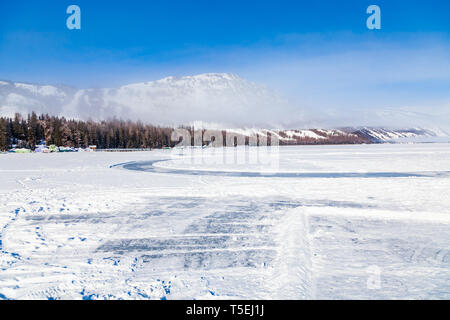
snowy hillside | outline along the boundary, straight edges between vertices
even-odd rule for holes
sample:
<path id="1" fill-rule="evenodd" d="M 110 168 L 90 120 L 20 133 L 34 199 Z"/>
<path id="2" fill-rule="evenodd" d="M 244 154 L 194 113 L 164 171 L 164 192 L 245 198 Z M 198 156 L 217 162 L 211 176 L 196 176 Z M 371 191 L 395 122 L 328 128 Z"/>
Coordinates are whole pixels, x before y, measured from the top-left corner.
<path id="1" fill-rule="evenodd" d="M 211 73 L 182 77 L 170 77 L 155 81 L 126 85 L 118 88 L 96 89 L 78 89 L 62 86 L 38 85 L 0 81 L 0 115 L 12 116 L 15 112 L 26 113 L 33 111 L 74 118 L 100 120 L 114 117 L 133 120 L 137 120 L 166 125 L 187 123 L 198 120 L 209 122 L 217 122 L 235 126 L 262 123 L 264 119 L 271 119 L 275 121 L 280 118 L 277 114 L 280 107 L 286 110 L 287 102 L 275 93 L 264 87 L 250 82 L 232 74 L 224 74 Z"/>
<path id="2" fill-rule="evenodd" d="M 12 116 L 16 112 L 24 114 L 28 113 L 32 111 L 39 113 L 60 114 L 63 106 L 69 102 L 75 94 L 76 90 L 69 87 L 58 87 L 47 85 L 38 85 L 23 83 L 16 83 L 4 81 L 0 81 L 0 114 L 3 116 Z"/>
<path id="3" fill-rule="evenodd" d="M 237 136 L 253 137 L 257 136 L 267 140 L 270 137 L 278 141 L 280 145 L 316 144 L 339 144 L 368 143 L 373 142 L 365 136 L 355 133 L 350 130 L 347 131 L 335 129 L 312 129 L 290 130 L 276 130 L 254 129 L 226 129 L 227 134 L 233 134 Z"/>
<path id="4" fill-rule="evenodd" d="M 415 128 L 401 129 L 375 128 L 371 128 L 365 127 L 363 128 L 359 128 L 353 132 L 362 137 L 366 137 L 372 142 L 378 143 L 383 142 L 408 142 L 421 141 L 425 142 L 440 141 L 449 141 L 449 134 L 444 131 L 437 129 L 429 129 Z"/>
<path id="5" fill-rule="evenodd" d="M 250 138 L 260 137 L 267 140 L 270 137 L 278 141 L 280 145 L 294 145 L 317 144 L 356 144 L 410 142 L 450 142 L 450 137 L 445 131 L 416 128 L 395 129 L 362 127 L 364 128 L 323 129 L 278 130 L 254 129 L 227 129 L 223 131 L 228 135 L 233 135 L 239 138 L 236 142 L 241 145 L 244 141 L 243 137 Z"/>

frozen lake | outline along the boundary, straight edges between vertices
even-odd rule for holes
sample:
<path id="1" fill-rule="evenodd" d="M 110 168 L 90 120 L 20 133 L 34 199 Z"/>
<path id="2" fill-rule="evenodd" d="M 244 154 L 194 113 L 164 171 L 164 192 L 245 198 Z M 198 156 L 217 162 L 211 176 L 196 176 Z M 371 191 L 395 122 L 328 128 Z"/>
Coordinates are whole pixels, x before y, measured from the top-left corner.
<path id="1" fill-rule="evenodd" d="M 15 154 L 0 155 L 0 299 L 218 299 L 225 298 L 260 299 L 407 299 L 450 299 L 450 144 L 410 144 L 402 145 L 307 146 L 282 147 L 273 154 L 259 148 L 175 150 L 129 153 Z"/>

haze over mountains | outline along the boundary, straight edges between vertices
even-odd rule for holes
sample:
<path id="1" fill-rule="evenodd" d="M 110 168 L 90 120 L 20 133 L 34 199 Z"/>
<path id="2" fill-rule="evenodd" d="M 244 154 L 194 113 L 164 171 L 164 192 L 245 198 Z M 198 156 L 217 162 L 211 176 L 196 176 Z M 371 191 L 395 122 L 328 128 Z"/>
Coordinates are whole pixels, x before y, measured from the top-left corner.
<path id="1" fill-rule="evenodd" d="M 190 124 L 200 121 L 210 127 L 221 128 L 259 128 L 296 129 L 319 128 L 356 127 L 370 126 L 375 127 L 387 127 L 391 129 L 425 129 L 437 136 L 447 136 L 446 121 L 448 114 L 431 115 L 409 109 L 381 109 L 373 110 L 362 107 L 354 112 L 330 113 L 323 110 L 305 110 L 269 88 L 246 80 L 234 74 L 222 73 L 209 73 L 192 76 L 178 77 L 168 77 L 160 80 L 126 85 L 116 88 L 90 89 L 79 89 L 67 86 L 40 85 L 7 81 L 0 81 L 0 116 L 12 116 L 17 112 L 25 114 L 31 111 L 70 118 L 100 120 L 116 118 L 134 121 L 138 120 L 157 125 L 170 125 Z"/>
<path id="2" fill-rule="evenodd" d="M 282 121 L 289 106 L 287 101 L 267 88 L 250 82 L 232 74 L 201 74 L 201 75 L 181 77 L 168 77 L 160 80 L 127 85 L 117 88 L 95 89 L 78 89 L 62 86 L 38 85 L 5 81 L 0 81 L 0 114 L 10 116 L 17 112 L 21 113 L 36 112 L 81 119 L 101 120 L 115 117 L 123 119 L 139 120 L 156 124 L 167 125 L 187 124 L 199 120 L 210 123 L 218 123 L 230 126 L 246 126 L 261 125 L 271 122 Z"/>

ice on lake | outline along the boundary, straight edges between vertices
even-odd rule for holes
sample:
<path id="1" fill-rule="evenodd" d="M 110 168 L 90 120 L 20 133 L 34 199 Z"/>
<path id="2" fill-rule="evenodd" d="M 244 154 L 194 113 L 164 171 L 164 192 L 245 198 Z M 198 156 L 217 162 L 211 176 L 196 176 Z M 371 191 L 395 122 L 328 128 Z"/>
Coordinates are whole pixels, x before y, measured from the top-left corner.
<path id="1" fill-rule="evenodd" d="M 450 291 L 450 144 L 422 144 L 280 147 L 277 152 L 268 154 L 261 148 L 174 150 L 128 153 L 16 154 L 0 155 L 0 299 L 346 299 L 450 299 Z"/>

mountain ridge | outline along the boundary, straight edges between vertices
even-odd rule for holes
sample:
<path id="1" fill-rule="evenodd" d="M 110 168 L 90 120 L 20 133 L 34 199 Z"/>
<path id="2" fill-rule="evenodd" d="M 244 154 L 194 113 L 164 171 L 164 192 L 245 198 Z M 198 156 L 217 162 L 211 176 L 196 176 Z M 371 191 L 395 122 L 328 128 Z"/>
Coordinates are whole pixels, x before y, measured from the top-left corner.
<path id="1" fill-rule="evenodd" d="M 0 115 L 11 116 L 16 112 L 23 113 L 28 113 L 32 111 L 86 120 L 86 119 L 103 120 L 115 117 L 132 120 L 146 120 L 164 125 L 173 125 L 186 123 L 199 120 L 210 122 L 221 122 L 228 125 L 254 125 L 263 124 L 266 119 L 283 119 L 281 115 L 276 112 L 278 108 L 285 109 L 288 105 L 287 101 L 279 95 L 265 87 L 246 80 L 230 73 L 207 73 L 193 76 L 167 77 L 159 80 L 128 84 L 117 88 L 79 89 L 67 86 L 40 85 L 22 82 L 0 81 Z"/>
<path id="2" fill-rule="evenodd" d="M 266 87 L 246 80 L 232 73 L 206 73 L 197 75 L 176 77 L 172 76 L 157 80 L 127 84 L 116 88 L 80 89 L 64 85 L 46 85 L 0 80 L 0 116 L 12 116 L 16 113 L 25 114 L 33 112 L 83 120 L 91 119 L 97 121 L 116 118 L 176 127 L 183 124 L 190 124 L 202 119 L 202 125 L 225 128 L 289 128 L 312 127 L 303 125 L 278 125 L 287 119 L 294 123 L 296 118 L 304 118 L 302 111 L 295 110 L 285 98 Z M 435 128 L 409 127 L 353 126 L 341 132 L 355 132 L 373 142 L 424 137 L 428 138 L 449 136 L 446 132 Z M 302 130 L 281 130 L 288 133 L 280 139 L 285 141 L 302 139 Z M 320 135 L 310 130 L 307 135 L 318 135 L 318 141 L 323 140 Z M 266 120 L 270 119 L 270 126 Z"/>

